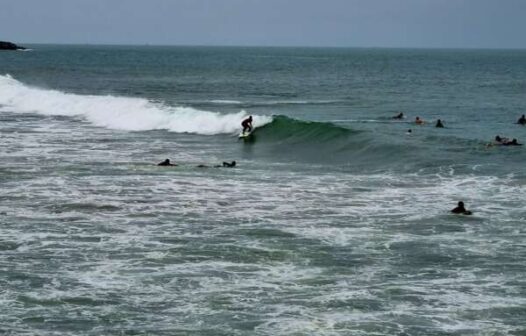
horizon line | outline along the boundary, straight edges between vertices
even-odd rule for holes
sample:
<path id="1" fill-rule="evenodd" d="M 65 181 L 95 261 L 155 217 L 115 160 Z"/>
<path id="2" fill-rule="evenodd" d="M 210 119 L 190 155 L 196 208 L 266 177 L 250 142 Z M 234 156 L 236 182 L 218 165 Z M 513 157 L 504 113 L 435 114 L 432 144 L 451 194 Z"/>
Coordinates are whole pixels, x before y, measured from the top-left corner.
<path id="1" fill-rule="evenodd" d="M 16 44 L 21 46 L 28 45 L 47 45 L 80 46 L 101 46 L 144 47 L 204 47 L 233 48 L 304 48 L 321 49 L 325 48 L 342 49 L 416 49 L 427 50 L 431 49 L 440 50 L 526 50 L 526 47 L 474 47 L 470 46 L 462 47 L 448 47 L 426 46 L 352 46 L 330 45 L 248 45 L 226 44 L 178 44 L 144 43 L 85 43 L 77 42 L 73 43 L 61 42 L 21 42 Z"/>

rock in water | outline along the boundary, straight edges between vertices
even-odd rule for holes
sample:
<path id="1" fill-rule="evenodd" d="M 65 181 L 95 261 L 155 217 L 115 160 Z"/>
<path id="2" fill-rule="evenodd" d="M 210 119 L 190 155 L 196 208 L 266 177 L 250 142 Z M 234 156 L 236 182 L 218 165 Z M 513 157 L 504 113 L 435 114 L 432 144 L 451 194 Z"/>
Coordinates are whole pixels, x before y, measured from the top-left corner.
<path id="1" fill-rule="evenodd" d="M 21 46 L 19 46 L 13 43 L 9 42 L 0 41 L 0 50 L 24 50 L 25 48 Z"/>

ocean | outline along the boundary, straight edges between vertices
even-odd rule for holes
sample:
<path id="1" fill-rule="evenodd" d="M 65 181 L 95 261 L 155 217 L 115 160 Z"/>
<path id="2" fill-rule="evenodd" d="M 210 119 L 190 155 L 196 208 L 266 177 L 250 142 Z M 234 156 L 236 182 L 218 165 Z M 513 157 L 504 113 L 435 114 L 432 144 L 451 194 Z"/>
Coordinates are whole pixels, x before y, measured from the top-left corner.
<path id="1" fill-rule="evenodd" d="M 101 46 L 32 45 L 29 52 L 0 52 L 0 335 L 484 335 L 526 335 L 526 154 L 524 146 L 487 146 L 498 134 L 526 143 L 526 128 L 515 123 L 526 110 L 526 50 L 485 50 Z M 238 139 L 242 119 L 254 115 L 255 133 L 247 140 Z M 458 201 L 463 201 L 473 216 L 450 214 Z M 179 165 L 170 168 L 155 165 L 167 158 Z M 235 160 L 236 168 L 214 167 Z M 417 116 L 426 121 L 423 126 L 413 123 Z M 433 127 L 440 118 L 446 128 Z M 391 119 L 401 111 L 406 119 Z"/>

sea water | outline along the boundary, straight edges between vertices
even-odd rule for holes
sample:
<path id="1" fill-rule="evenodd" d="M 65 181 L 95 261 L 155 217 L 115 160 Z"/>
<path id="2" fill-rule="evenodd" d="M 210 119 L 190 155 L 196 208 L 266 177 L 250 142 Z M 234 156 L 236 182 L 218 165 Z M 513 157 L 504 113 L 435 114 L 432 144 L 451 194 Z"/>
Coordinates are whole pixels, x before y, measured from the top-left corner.
<path id="1" fill-rule="evenodd" d="M 34 45 L 31 52 L 0 52 L 0 333 L 12 335 L 526 335 L 526 154 L 524 146 L 486 146 L 498 134 L 526 143 L 526 128 L 515 123 L 526 110 L 526 51 L 464 50 L 71 46 Z M 239 140 L 240 122 L 252 114 L 256 129 L 251 139 Z M 458 201 L 464 201 L 472 216 L 449 214 Z M 178 164 L 175 168 L 155 166 L 166 157 Z M 213 167 L 235 159 L 236 168 Z M 416 115 L 427 122 L 419 127 L 413 123 Z M 433 127 L 438 118 L 446 125 L 443 129 Z M 391 119 L 401 111 L 406 119 Z"/>

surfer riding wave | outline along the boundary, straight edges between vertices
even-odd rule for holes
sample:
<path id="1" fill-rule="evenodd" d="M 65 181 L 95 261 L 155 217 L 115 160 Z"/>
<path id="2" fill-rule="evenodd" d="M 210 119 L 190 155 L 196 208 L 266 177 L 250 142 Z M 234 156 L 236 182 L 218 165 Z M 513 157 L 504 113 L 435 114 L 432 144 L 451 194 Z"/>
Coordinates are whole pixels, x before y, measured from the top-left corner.
<path id="1" fill-rule="evenodd" d="M 249 117 L 243 120 L 241 124 L 241 125 L 243 128 L 242 133 L 247 133 L 251 132 L 253 127 L 252 124 L 252 116 L 249 116 Z"/>

